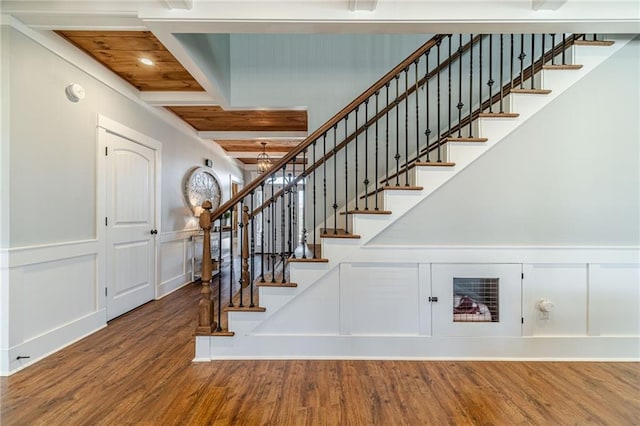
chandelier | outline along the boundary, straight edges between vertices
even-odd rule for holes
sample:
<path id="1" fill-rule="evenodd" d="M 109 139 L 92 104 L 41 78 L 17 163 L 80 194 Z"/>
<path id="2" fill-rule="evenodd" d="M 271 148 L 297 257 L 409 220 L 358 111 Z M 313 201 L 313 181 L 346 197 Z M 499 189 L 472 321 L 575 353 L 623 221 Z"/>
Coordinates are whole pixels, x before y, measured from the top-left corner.
<path id="1" fill-rule="evenodd" d="M 260 175 L 268 171 L 271 167 L 272 163 L 270 157 L 266 153 L 266 142 L 261 142 L 263 149 L 262 153 L 258 154 L 257 159 L 257 170 Z"/>

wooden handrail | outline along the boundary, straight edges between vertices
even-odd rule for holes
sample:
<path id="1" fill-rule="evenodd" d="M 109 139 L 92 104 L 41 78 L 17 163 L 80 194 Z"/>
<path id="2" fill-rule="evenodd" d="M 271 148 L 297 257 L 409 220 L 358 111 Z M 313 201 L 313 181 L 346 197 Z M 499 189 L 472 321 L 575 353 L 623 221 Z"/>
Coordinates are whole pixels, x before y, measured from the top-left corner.
<path id="1" fill-rule="evenodd" d="M 284 156 L 271 167 L 271 170 L 278 170 L 287 165 L 290 161 L 301 153 L 322 135 L 335 126 L 356 108 L 388 83 L 398 74 L 415 62 L 426 52 L 448 35 L 446 34 L 437 34 L 410 55 L 340 111 L 316 130 L 292 150 Z M 221 206 L 213 213 L 212 218 L 215 221 L 245 197 L 257 189 L 271 174 L 266 172 L 263 176 L 254 180 Z"/>

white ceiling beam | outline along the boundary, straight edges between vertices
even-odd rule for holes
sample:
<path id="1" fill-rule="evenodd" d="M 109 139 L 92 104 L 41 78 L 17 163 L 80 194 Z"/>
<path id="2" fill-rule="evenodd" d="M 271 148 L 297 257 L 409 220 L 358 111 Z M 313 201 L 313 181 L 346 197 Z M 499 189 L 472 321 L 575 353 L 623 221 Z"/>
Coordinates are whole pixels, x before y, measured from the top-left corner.
<path id="1" fill-rule="evenodd" d="M 348 6 L 350 11 L 373 11 L 377 8 L 378 0 L 348 0 Z"/>
<path id="2" fill-rule="evenodd" d="M 206 92 L 174 92 L 152 91 L 147 91 L 145 92 L 140 92 L 140 99 L 148 104 L 156 106 L 188 106 L 217 105 L 213 97 Z"/>
<path id="3" fill-rule="evenodd" d="M 299 137 L 303 138 L 307 136 L 308 132 L 298 131 L 239 131 L 235 132 L 221 131 L 199 131 L 198 136 L 204 139 L 223 140 L 239 140 L 260 139 L 283 138 L 295 138 Z"/>
<path id="4" fill-rule="evenodd" d="M 226 155 L 233 158 L 257 158 L 258 154 L 262 154 L 262 151 L 251 152 L 232 151 L 226 151 Z M 267 152 L 268 156 L 272 158 L 278 158 L 282 157 L 290 151 L 283 151 L 281 152 Z"/>
<path id="5" fill-rule="evenodd" d="M 164 0 L 164 1 L 170 9 L 180 9 L 189 10 L 193 8 L 193 0 Z"/>
<path id="6" fill-rule="evenodd" d="M 556 10 L 563 6 L 569 0 L 532 0 L 532 10 Z"/>

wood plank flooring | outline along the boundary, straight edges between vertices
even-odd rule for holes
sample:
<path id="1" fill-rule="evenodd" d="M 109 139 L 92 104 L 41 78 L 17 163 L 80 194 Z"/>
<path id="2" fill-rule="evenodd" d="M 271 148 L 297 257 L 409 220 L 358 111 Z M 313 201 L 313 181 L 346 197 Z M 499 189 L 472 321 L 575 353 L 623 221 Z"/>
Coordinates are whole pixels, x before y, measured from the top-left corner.
<path id="1" fill-rule="evenodd" d="M 209 363 L 192 363 L 196 305 L 199 295 L 199 286 L 191 284 L 160 300 L 149 303 L 109 323 L 108 327 L 9 377 L 0 378 L 0 421 L 1 425 L 245 425 L 529 425 L 566 425 L 583 424 L 628 425 L 640 424 L 640 365 L 636 363 L 467 362 L 377 361 L 220 361 Z"/>

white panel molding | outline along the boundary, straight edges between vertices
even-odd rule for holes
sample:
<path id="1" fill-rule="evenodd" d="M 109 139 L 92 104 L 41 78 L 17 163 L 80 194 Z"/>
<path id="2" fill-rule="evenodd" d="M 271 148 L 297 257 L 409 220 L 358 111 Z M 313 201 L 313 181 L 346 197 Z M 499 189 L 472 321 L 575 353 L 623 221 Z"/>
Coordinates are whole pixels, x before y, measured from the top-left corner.
<path id="1" fill-rule="evenodd" d="M 60 260 L 94 254 L 97 254 L 99 250 L 97 239 L 80 241 L 53 243 L 34 246 L 17 247 L 4 250 L 4 254 L 9 258 L 7 264 L 9 268 L 13 268 Z"/>
<path id="2" fill-rule="evenodd" d="M 161 243 L 165 243 L 173 241 L 182 240 L 188 240 L 192 237 L 199 234 L 200 230 L 196 228 L 192 229 L 177 231 L 163 232 L 158 234 L 158 241 Z"/>

